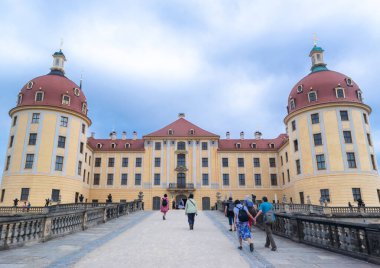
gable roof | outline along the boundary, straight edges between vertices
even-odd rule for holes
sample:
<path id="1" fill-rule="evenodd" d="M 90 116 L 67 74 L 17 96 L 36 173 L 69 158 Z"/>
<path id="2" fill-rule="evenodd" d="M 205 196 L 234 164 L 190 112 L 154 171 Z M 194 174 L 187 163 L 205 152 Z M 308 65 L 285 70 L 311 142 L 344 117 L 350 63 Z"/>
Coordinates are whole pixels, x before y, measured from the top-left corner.
<path id="1" fill-rule="evenodd" d="M 161 129 L 144 136 L 144 138 L 155 137 L 204 137 L 219 138 L 219 136 L 203 129 L 183 118 L 179 118 L 179 119 Z M 169 130 L 172 130 L 174 133 L 169 135 Z M 194 130 L 194 134 L 190 134 L 190 130 Z"/>

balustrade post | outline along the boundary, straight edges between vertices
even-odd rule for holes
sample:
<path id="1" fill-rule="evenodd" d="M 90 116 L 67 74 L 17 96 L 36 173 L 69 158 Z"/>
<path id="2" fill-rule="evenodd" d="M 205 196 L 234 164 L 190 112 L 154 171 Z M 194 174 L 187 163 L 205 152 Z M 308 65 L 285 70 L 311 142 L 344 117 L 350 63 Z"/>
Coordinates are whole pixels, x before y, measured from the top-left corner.
<path id="1" fill-rule="evenodd" d="M 323 207 L 323 214 L 330 217 L 332 216 L 332 209 L 329 207 Z"/>
<path id="2" fill-rule="evenodd" d="M 88 227 L 87 228 L 88 213 L 86 209 L 83 213 L 82 220 L 82 230 L 86 230 Z"/>
<path id="3" fill-rule="evenodd" d="M 285 204 L 285 211 L 286 213 L 290 213 L 290 208 L 289 204 Z"/>
<path id="4" fill-rule="evenodd" d="M 105 207 L 107 206 L 103 207 L 103 222 L 104 224 L 107 220 L 107 207 Z"/>
<path id="5" fill-rule="evenodd" d="M 376 264 L 380 264 L 380 229 L 375 227 L 376 228 L 366 228 L 367 240 L 367 246 L 369 257 L 368 257 L 370 261 L 376 263 Z"/>
<path id="6" fill-rule="evenodd" d="M 290 237 L 292 241 L 299 242 L 300 242 L 300 235 L 299 233 L 303 231 L 299 228 L 300 226 L 298 220 L 294 217 L 290 217 L 289 220 L 290 229 L 291 235 Z"/>
<path id="7" fill-rule="evenodd" d="M 51 229 L 52 219 L 49 217 L 45 217 L 43 221 L 43 226 L 42 241 L 44 242 L 50 239 L 51 235 Z"/>

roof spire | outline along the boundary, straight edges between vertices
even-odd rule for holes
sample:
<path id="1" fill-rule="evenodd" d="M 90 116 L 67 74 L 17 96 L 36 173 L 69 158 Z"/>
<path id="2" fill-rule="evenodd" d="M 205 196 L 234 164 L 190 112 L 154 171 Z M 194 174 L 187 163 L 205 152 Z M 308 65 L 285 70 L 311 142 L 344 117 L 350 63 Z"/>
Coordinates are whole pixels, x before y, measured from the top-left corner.
<path id="1" fill-rule="evenodd" d="M 56 52 L 52 55 L 53 57 L 53 63 L 52 65 L 50 74 L 52 74 L 64 76 L 64 63 L 66 60 L 65 56 L 62 51 L 63 41 L 63 39 L 61 39 L 60 48 L 60 50 Z"/>
<path id="2" fill-rule="evenodd" d="M 329 70 L 326 68 L 326 64 L 324 62 L 323 58 L 323 54 L 324 50 L 321 47 L 317 46 L 317 39 L 318 41 L 316 34 L 314 34 L 313 39 L 314 46 L 310 52 L 309 57 L 311 57 L 312 63 L 311 72 L 315 72 Z"/>
<path id="3" fill-rule="evenodd" d="M 80 79 L 80 85 L 79 86 L 81 90 L 82 88 L 83 74 L 83 69 L 81 72 Z"/>

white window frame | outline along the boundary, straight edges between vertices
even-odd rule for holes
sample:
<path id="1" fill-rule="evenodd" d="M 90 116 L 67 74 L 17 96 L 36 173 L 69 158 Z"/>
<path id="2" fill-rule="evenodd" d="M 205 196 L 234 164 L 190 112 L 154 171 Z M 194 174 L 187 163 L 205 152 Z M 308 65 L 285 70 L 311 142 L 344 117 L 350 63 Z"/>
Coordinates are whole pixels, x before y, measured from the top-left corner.
<path id="1" fill-rule="evenodd" d="M 251 143 L 251 147 L 252 149 L 256 149 L 257 147 L 256 143 Z"/>
<path id="2" fill-rule="evenodd" d="M 352 87 L 353 86 L 352 79 L 347 77 L 346 79 L 345 77 L 346 85 Z"/>
<path id="3" fill-rule="evenodd" d="M 362 102 L 363 100 L 362 94 L 361 90 L 357 90 L 356 92 L 358 100 Z"/>
<path id="4" fill-rule="evenodd" d="M 295 99 L 292 98 L 290 101 L 290 110 L 294 110 L 296 108 L 296 104 Z"/>
<path id="5" fill-rule="evenodd" d="M 297 92 L 298 94 L 303 92 L 303 85 L 298 85 L 297 88 Z"/>
<path id="6" fill-rule="evenodd" d="M 74 95 L 79 97 L 80 95 L 80 89 L 78 88 L 73 88 Z"/>
<path id="7" fill-rule="evenodd" d="M 345 93 L 345 91 L 343 87 L 337 87 L 336 89 L 335 87 L 336 98 L 338 99 L 342 99 L 342 98 L 338 97 L 338 90 L 342 90 L 343 92 L 343 99 L 344 99 L 346 98 Z"/>
<path id="8" fill-rule="evenodd" d="M 44 91 L 37 91 L 35 94 L 35 102 L 42 102 L 44 99 Z M 37 101 L 37 94 L 40 94 L 38 93 L 42 93 L 42 97 L 41 101 Z"/>
<path id="9" fill-rule="evenodd" d="M 88 104 L 84 103 L 82 105 L 82 111 L 85 115 L 87 112 L 87 105 Z"/>
<path id="10" fill-rule="evenodd" d="M 270 143 L 269 146 L 269 148 L 274 149 L 275 147 L 274 143 Z"/>
<path id="11" fill-rule="evenodd" d="M 239 149 L 241 148 L 241 143 L 236 143 L 235 146 L 238 150 Z"/>
<path id="12" fill-rule="evenodd" d="M 194 129 L 190 129 L 189 133 L 190 135 L 194 135 L 195 134 L 195 130 Z"/>
<path id="13" fill-rule="evenodd" d="M 26 89 L 30 90 L 31 89 L 33 88 L 34 83 L 35 82 L 31 81 L 27 83 Z"/>
<path id="14" fill-rule="evenodd" d="M 171 129 L 168 130 L 168 135 L 173 135 L 174 133 L 175 132 Z"/>
<path id="15" fill-rule="evenodd" d="M 71 102 L 70 96 L 66 94 L 65 94 L 63 95 L 62 96 L 62 104 L 65 105 L 70 105 L 70 100 Z M 68 97 L 68 103 L 66 103 L 65 98 L 66 97 Z"/>
<path id="16" fill-rule="evenodd" d="M 100 149 L 102 148 L 102 144 L 101 143 L 97 143 L 97 148 Z"/>
<path id="17" fill-rule="evenodd" d="M 23 95 L 21 92 L 19 95 L 18 93 L 17 104 L 20 105 L 22 103 L 23 99 Z"/>
<path id="18" fill-rule="evenodd" d="M 126 143 L 125 146 L 126 149 L 130 148 L 131 144 L 130 146 L 130 143 Z"/>
<path id="19" fill-rule="evenodd" d="M 314 102 L 316 102 L 318 100 L 318 96 L 316 91 L 312 90 L 314 91 L 310 91 L 308 94 L 308 99 L 309 103 Z M 315 95 L 315 101 L 311 101 L 310 98 L 310 94 L 311 94 L 314 93 Z"/>
<path id="20" fill-rule="evenodd" d="M 116 143 L 112 143 L 111 146 L 112 149 L 115 149 L 116 147 Z"/>

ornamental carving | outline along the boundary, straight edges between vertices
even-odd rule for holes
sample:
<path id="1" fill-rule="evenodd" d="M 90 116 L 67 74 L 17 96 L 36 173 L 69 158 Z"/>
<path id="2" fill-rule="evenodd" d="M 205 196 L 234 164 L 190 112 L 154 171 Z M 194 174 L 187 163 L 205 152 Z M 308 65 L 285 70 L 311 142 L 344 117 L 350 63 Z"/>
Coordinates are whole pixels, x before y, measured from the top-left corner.
<path id="1" fill-rule="evenodd" d="M 175 169 L 175 171 L 182 172 L 188 171 L 188 168 L 185 166 L 177 166 Z"/>

